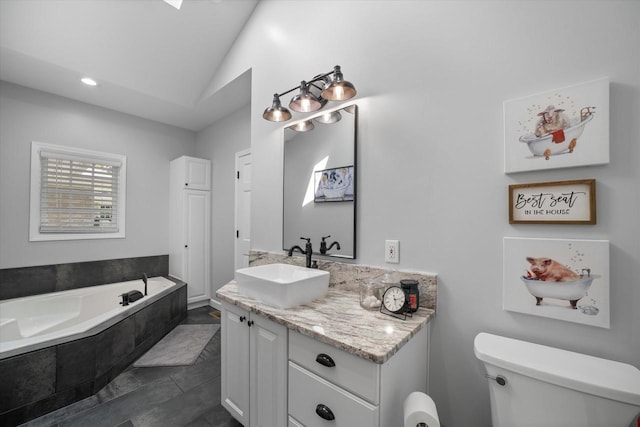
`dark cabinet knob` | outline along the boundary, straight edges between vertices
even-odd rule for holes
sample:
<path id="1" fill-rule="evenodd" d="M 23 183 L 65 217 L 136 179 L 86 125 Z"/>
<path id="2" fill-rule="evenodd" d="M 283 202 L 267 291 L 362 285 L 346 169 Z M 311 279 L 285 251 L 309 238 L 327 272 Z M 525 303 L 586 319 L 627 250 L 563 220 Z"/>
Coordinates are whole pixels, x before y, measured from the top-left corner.
<path id="1" fill-rule="evenodd" d="M 318 404 L 316 408 L 316 414 L 322 418 L 329 421 L 334 420 L 335 420 L 335 417 L 333 413 L 329 407 L 323 404 Z"/>
<path id="2" fill-rule="evenodd" d="M 244 322 L 245 319 L 246 321 L 246 317 L 245 316 L 241 316 L 240 315 L 239 320 L 241 323 Z"/>
<path id="3" fill-rule="evenodd" d="M 318 354 L 316 358 L 316 362 L 324 366 L 329 367 L 335 367 L 336 365 L 334 361 L 329 355 L 321 353 L 322 354 Z"/>
<path id="4" fill-rule="evenodd" d="M 190 184 L 186 183 L 185 182 L 185 186 L 188 186 Z"/>
<path id="5" fill-rule="evenodd" d="M 250 322 L 249 320 L 247 324 L 250 328 L 254 323 L 254 321 L 250 320 Z"/>

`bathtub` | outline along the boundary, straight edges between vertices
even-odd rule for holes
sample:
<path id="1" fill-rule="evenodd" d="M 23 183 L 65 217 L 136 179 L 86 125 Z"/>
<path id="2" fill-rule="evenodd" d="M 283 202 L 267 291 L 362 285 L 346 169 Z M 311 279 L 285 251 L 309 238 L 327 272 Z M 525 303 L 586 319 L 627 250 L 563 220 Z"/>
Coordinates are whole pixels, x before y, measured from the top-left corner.
<path id="1" fill-rule="evenodd" d="M 594 279 L 599 277 L 599 275 L 590 275 L 582 277 L 578 280 L 567 282 L 549 282 L 523 276 L 521 278 L 530 294 L 536 298 L 536 305 L 540 305 L 544 298 L 551 298 L 569 301 L 573 309 L 576 309 L 577 301 L 584 297 L 587 293 Z"/>
<path id="2" fill-rule="evenodd" d="M 524 135 L 519 138 L 520 142 L 526 143 L 529 149 L 534 156 L 544 156 L 547 160 L 553 155 L 567 151 L 572 153 L 577 143 L 577 139 L 581 136 L 586 125 L 593 117 L 593 112 L 589 111 L 579 118 L 575 118 L 570 121 L 571 127 L 563 129 L 565 141 L 559 143 L 553 142 L 553 134 L 548 134 L 541 137 L 536 137 L 534 133 Z"/>
<path id="3" fill-rule="evenodd" d="M 148 295 L 126 306 L 120 305 L 122 293 L 137 290 L 144 294 L 144 284 L 142 280 L 137 280 L 105 285 L 87 287 L 65 291 L 18 298 L 0 301 L 0 360 L 24 353 L 49 347 L 97 334 L 177 289 L 181 285 L 163 277 L 153 277 L 148 280 Z"/>

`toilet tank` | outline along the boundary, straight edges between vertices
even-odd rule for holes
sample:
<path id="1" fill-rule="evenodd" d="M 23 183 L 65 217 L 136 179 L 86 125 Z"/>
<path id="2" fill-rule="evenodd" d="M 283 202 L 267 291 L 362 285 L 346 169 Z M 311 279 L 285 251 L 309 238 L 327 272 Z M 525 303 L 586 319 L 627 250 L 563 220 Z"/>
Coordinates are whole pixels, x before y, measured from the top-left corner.
<path id="1" fill-rule="evenodd" d="M 480 332 L 474 340 L 474 350 L 476 357 L 484 363 L 488 377 L 506 377 L 506 384 L 501 385 L 493 379 L 489 379 L 493 427 L 541 427 L 545 426 L 636 427 L 640 413 L 640 370 L 631 365 L 541 345 Z"/>

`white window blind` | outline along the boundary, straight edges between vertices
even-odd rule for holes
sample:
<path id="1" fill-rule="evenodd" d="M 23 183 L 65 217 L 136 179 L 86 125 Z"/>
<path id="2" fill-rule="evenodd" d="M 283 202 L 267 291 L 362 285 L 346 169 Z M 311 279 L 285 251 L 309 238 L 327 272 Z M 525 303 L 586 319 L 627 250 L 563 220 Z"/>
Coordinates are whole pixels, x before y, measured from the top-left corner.
<path id="1" fill-rule="evenodd" d="M 117 233 L 119 229 L 119 179 L 121 163 L 110 159 L 90 158 L 51 151 L 41 150 L 40 155 L 41 166 L 40 209 L 40 233 Z"/>
<path id="2" fill-rule="evenodd" d="M 33 141 L 31 147 L 31 182 L 29 224 L 29 241 L 53 241 L 87 239 L 109 239 L 126 237 L 126 172 L 127 156 Z"/>

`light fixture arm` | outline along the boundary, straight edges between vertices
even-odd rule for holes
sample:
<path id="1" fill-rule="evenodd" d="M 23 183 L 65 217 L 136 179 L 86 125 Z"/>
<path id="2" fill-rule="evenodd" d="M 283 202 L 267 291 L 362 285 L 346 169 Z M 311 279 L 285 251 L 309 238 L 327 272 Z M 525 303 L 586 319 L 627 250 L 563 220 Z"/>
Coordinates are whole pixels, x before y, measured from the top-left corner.
<path id="1" fill-rule="evenodd" d="M 308 86 L 315 82 L 322 80 L 335 72 L 336 71 L 332 70 L 324 74 L 319 75 L 315 77 L 312 79 L 306 81 L 307 85 Z M 300 84 L 290 89 L 278 94 L 277 93 L 278 97 L 281 97 L 294 91 L 302 88 Z M 322 89 L 315 85 L 313 85 L 319 89 Z"/>

